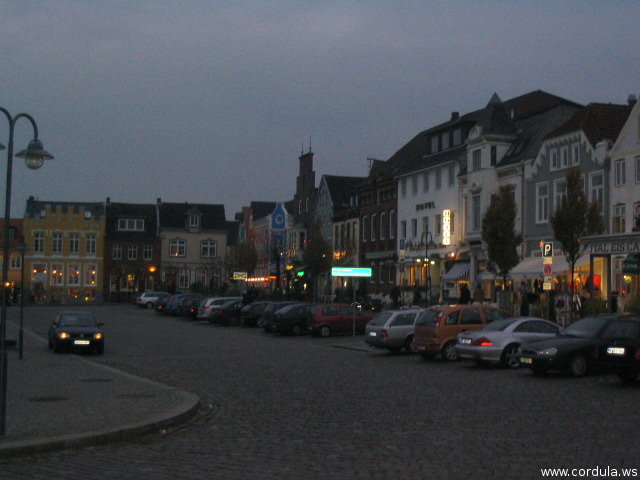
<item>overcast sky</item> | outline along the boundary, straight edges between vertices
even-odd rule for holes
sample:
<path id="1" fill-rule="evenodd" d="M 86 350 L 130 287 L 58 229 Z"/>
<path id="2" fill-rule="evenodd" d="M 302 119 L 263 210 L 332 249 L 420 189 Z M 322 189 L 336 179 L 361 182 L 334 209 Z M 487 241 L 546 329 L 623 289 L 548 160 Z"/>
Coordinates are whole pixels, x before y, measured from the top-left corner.
<path id="1" fill-rule="evenodd" d="M 14 114 L 25 111 L 35 116 L 44 145 L 56 158 L 37 171 L 28 171 L 21 159 L 14 159 L 12 217 L 21 216 L 29 194 L 42 200 L 87 201 L 155 202 L 158 196 L 164 201 L 224 203 L 228 219 L 252 200 L 284 201 L 293 197 L 301 148 L 308 150 L 311 139 L 317 182 L 322 174 L 365 176 L 368 156 L 385 160 L 421 130 L 448 120 L 452 111 L 464 113 L 482 107 L 496 91 L 503 100 L 539 89 L 582 103 L 597 102 L 625 103 L 629 94 L 640 94 L 640 1 L 444 1 L 345 1 L 334 2 L 276 1 L 40 1 L 0 0 L 0 104 Z M 30 124 L 22 119 L 16 126 L 15 151 L 24 148 L 32 136 Z M 7 121 L 0 116 L 0 143 L 8 143 Z M 5 165 L 6 149 L 0 155 Z M 4 186 L 5 168 L 0 174 Z"/>

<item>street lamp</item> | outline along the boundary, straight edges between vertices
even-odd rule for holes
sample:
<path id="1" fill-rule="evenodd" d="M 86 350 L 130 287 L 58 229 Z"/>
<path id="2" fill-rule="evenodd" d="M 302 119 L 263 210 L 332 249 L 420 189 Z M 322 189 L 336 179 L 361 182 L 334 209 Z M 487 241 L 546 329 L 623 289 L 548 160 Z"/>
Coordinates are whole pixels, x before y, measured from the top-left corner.
<path id="1" fill-rule="evenodd" d="M 25 118 L 32 124 L 34 138 L 29 143 L 27 148 L 18 152 L 15 156 L 24 159 L 27 167 L 34 170 L 40 168 L 45 160 L 54 158 L 51 154 L 44 150 L 42 144 L 38 139 L 38 129 L 35 121 L 28 113 L 20 113 L 13 118 L 5 108 L 0 107 L 0 111 L 5 115 L 9 123 L 9 139 L 7 149 L 7 171 L 6 180 L 5 203 L 2 274 L 2 284 L 5 285 L 8 279 L 9 251 L 9 232 L 12 172 L 14 133 L 15 125 L 18 119 Z M 6 327 L 7 317 L 7 291 L 3 288 L 2 303 L 0 317 L 0 435 L 4 435 L 6 428 L 7 373 Z M 0 150 L 5 149 L 4 145 L 0 144 Z"/>
<path id="2" fill-rule="evenodd" d="M 28 249 L 26 245 L 23 244 L 16 248 L 19 251 L 21 260 L 21 275 L 20 298 L 20 318 L 19 341 L 19 359 L 22 360 L 23 358 L 23 329 L 24 307 L 24 297 L 25 291 L 24 284 L 25 286 L 24 269 L 25 271 L 24 260 L 25 254 Z"/>
<path id="3" fill-rule="evenodd" d="M 430 272 L 431 268 L 428 256 L 428 249 L 430 244 L 434 244 L 432 235 L 430 231 L 423 231 L 421 237 L 421 243 L 424 243 L 425 251 L 425 266 L 427 274 L 427 283 L 426 287 L 427 291 L 427 306 L 431 305 L 430 304 L 431 298 L 431 277 Z"/>

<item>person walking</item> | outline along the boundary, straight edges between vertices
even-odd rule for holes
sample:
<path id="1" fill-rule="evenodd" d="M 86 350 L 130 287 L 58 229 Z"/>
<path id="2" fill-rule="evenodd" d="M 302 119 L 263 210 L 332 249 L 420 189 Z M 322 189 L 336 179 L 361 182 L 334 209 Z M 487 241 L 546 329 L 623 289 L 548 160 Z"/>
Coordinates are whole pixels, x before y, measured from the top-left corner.
<path id="1" fill-rule="evenodd" d="M 460 288 L 460 294 L 459 303 L 464 305 L 465 304 L 469 304 L 471 299 L 471 294 L 469 289 L 467 285 L 466 284 L 462 284 Z"/>

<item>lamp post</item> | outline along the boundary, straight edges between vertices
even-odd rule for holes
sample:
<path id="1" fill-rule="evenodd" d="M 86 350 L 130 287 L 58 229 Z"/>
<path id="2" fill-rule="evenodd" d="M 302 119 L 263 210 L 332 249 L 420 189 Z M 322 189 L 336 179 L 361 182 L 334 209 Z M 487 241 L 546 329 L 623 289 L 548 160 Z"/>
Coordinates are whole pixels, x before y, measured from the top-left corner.
<path id="1" fill-rule="evenodd" d="M 16 249 L 19 251 L 21 260 L 21 269 L 20 304 L 20 318 L 19 341 L 19 359 L 22 360 L 23 358 L 23 330 L 24 308 L 24 297 L 25 291 L 24 284 L 25 286 L 24 270 L 25 272 L 24 260 L 25 254 L 28 249 L 26 245 L 22 244 Z"/>
<path id="2" fill-rule="evenodd" d="M 425 261 L 427 276 L 427 283 L 426 287 L 427 293 L 427 297 L 426 301 L 428 306 L 430 306 L 431 298 L 431 285 L 430 264 L 428 256 L 428 249 L 430 244 L 433 244 L 433 237 L 430 231 L 423 231 L 421 237 L 421 242 L 424 242 L 425 250 Z"/>
<path id="3" fill-rule="evenodd" d="M 53 159 L 52 155 L 44 150 L 42 144 L 38 139 L 38 129 L 35 121 L 28 113 L 20 113 L 12 117 L 5 108 L 0 107 L 0 111 L 5 115 L 9 123 L 9 137 L 7 149 L 7 165 L 4 222 L 2 286 L 6 284 L 8 277 L 9 251 L 9 230 L 12 174 L 14 131 L 16 122 L 21 118 L 26 118 L 32 125 L 34 137 L 29 143 L 26 149 L 20 151 L 15 156 L 25 159 L 27 167 L 34 170 L 40 168 L 46 159 Z M 6 332 L 7 322 L 6 298 L 7 292 L 3 288 L 2 303 L 0 314 L 0 435 L 4 435 L 6 428 L 7 368 Z M 0 144 L 0 150 L 5 149 L 4 145 Z"/>

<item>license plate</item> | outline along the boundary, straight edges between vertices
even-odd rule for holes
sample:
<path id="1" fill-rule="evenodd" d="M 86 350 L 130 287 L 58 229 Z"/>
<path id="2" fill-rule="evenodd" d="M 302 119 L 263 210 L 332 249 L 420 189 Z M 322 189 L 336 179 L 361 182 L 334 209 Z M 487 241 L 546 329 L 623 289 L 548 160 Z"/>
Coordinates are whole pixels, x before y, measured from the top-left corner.
<path id="1" fill-rule="evenodd" d="M 74 343 L 74 345 L 89 345 L 90 343 L 90 341 L 88 340 L 75 340 Z"/>
<path id="2" fill-rule="evenodd" d="M 374 337 L 378 335 L 377 334 L 376 332 L 370 332 L 370 333 L 369 335 Z"/>
<path id="3" fill-rule="evenodd" d="M 526 364 L 532 364 L 532 358 L 526 357 L 521 357 L 520 360 L 521 363 Z"/>
<path id="4" fill-rule="evenodd" d="M 461 339 L 460 342 L 462 344 L 469 344 L 471 343 L 471 339 Z"/>
<path id="5" fill-rule="evenodd" d="M 619 347 L 608 347 L 606 351 L 608 353 L 606 354 L 615 355 L 624 355 L 625 353 L 625 348 Z"/>

